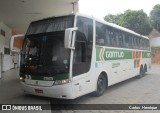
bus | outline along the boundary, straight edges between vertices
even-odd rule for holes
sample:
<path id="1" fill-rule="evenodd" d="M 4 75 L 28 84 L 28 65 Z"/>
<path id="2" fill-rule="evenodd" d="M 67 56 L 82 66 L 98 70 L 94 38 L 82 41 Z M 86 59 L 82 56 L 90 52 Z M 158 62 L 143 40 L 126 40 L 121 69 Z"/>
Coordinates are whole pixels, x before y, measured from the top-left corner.
<path id="1" fill-rule="evenodd" d="M 74 14 L 66 15 L 47 18 L 40 20 L 31 22 L 26 33 L 24 37 L 21 53 L 20 79 L 22 87 L 25 93 L 34 95 L 57 98 L 66 99 L 74 99 L 83 95 L 93 92 L 95 96 L 99 96 L 103 95 L 107 87 L 130 78 L 137 76 L 140 78 L 151 68 L 151 56 L 149 40 L 148 38 L 128 29 L 121 27 L 117 25 L 96 19 L 94 17 L 76 13 Z M 11 46 L 13 46 L 13 39 L 12 39 Z"/>

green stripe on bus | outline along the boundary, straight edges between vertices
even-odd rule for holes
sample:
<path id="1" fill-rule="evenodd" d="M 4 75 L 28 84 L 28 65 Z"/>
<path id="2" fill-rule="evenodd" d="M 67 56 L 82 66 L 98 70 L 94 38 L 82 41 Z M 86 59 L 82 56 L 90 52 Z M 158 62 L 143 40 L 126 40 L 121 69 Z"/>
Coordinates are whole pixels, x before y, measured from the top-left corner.
<path id="1" fill-rule="evenodd" d="M 101 48 L 99 47 L 97 48 L 96 49 L 96 60 L 99 61 L 100 61 L 100 56 L 99 58 Z"/>
<path id="2" fill-rule="evenodd" d="M 54 80 L 60 80 L 69 79 L 69 73 L 62 73 L 64 74 L 59 74 L 54 76 Z"/>
<path id="3" fill-rule="evenodd" d="M 105 49 L 104 55 L 104 59 L 107 60 L 114 60 L 127 59 L 132 59 L 132 51 L 126 50 L 112 49 Z"/>
<path id="4" fill-rule="evenodd" d="M 43 76 L 36 74 L 38 75 L 29 75 L 31 76 L 31 80 L 38 80 L 51 81 L 49 80 L 44 79 L 45 77 L 48 78 L 46 77 L 50 78 L 53 77 L 53 81 L 57 80 L 61 80 L 68 79 L 69 78 L 69 74 L 67 73 L 62 73 L 64 74 L 59 74 L 52 76 Z M 23 77 L 25 77 L 24 75 Z M 22 76 L 22 75 L 21 74 L 21 76 Z"/>
<path id="5" fill-rule="evenodd" d="M 128 50 L 124 50 L 116 49 L 105 48 L 105 50 L 103 56 L 104 60 L 113 60 L 128 59 L 132 59 L 132 51 Z M 100 61 L 100 57 L 99 59 L 100 55 L 100 52 L 101 48 L 96 48 L 96 60 L 99 61 Z"/>
<path id="6" fill-rule="evenodd" d="M 136 58 L 138 58 L 138 51 L 136 51 Z"/>
<path id="7" fill-rule="evenodd" d="M 43 79 L 44 77 L 45 76 L 36 75 L 29 75 L 31 76 L 31 80 L 45 80 Z"/>
<path id="8" fill-rule="evenodd" d="M 150 52 L 145 52 L 139 51 L 133 52 L 136 50 L 127 50 L 117 49 L 105 48 L 105 50 L 103 56 L 103 57 L 105 61 L 110 60 L 114 60 L 129 59 L 135 59 L 146 58 L 150 58 Z M 100 56 L 101 48 L 103 47 L 97 47 L 96 50 L 96 61 L 101 61 Z M 135 55 L 132 55 L 133 54 Z"/>
<path id="9" fill-rule="evenodd" d="M 148 52 L 143 51 L 142 54 L 142 58 L 151 58 L 151 54 L 152 53 Z"/>

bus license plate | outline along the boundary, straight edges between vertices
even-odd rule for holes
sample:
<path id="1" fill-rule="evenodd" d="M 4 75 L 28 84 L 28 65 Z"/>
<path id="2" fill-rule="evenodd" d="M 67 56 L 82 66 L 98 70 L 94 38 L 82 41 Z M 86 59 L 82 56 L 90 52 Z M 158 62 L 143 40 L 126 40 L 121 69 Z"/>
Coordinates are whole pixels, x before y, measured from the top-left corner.
<path id="1" fill-rule="evenodd" d="M 35 89 L 36 94 L 37 93 L 41 93 L 42 95 L 43 91 L 44 90 L 36 89 Z"/>

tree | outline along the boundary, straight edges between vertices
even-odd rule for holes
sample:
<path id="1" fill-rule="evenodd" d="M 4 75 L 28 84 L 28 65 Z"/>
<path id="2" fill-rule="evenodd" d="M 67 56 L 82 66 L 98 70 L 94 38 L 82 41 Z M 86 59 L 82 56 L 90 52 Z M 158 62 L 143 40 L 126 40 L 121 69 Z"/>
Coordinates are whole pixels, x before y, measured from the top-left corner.
<path id="1" fill-rule="evenodd" d="M 150 11 L 150 16 L 151 22 L 154 28 L 158 30 L 159 32 L 160 30 L 160 4 L 157 5 L 156 4 L 151 12 Z"/>
<path id="2" fill-rule="evenodd" d="M 128 9 L 118 21 L 118 23 L 117 21 L 118 25 L 125 27 L 134 31 L 143 35 L 147 35 L 151 32 L 152 28 L 148 17 L 147 18 L 147 14 L 142 11 L 144 10 L 135 11 L 129 10 Z"/>
<path id="3" fill-rule="evenodd" d="M 152 28 L 148 17 L 147 18 L 147 14 L 142 11 L 144 10 L 133 11 L 135 10 L 128 10 L 126 11 L 122 14 L 114 16 L 117 18 L 112 18 L 116 20 L 112 22 L 114 22 L 114 23 L 126 28 L 130 29 L 138 33 L 143 35 L 147 35 L 151 32 Z"/>
<path id="4" fill-rule="evenodd" d="M 117 24 L 117 22 L 119 19 L 123 14 L 114 15 L 110 14 L 106 15 L 106 17 L 105 15 L 104 20 L 108 22 Z"/>

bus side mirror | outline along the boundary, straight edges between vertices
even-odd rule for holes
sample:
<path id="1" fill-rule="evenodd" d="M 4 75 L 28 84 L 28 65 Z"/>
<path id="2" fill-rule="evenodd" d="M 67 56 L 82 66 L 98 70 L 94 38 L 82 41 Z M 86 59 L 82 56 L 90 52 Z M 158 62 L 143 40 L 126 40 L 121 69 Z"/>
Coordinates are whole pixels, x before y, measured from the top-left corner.
<path id="1" fill-rule="evenodd" d="M 76 27 L 74 28 L 67 28 L 65 31 L 65 36 L 64 43 L 64 47 L 67 49 L 73 49 L 75 47 L 72 47 L 72 44 L 74 41 L 75 40 L 71 38 L 73 38 L 73 32 L 79 29 Z"/>
<path id="2" fill-rule="evenodd" d="M 17 35 L 13 35 L 10 39 L 10 43 L 9 48 L 10 46 L 10 51 L 15 51 L 13 48 L 14 44 L 13 46 L 14 42 L 14 39 L 17 37 L 24 37 L 24 35 L 23 34 L 19 34 Z"/>

